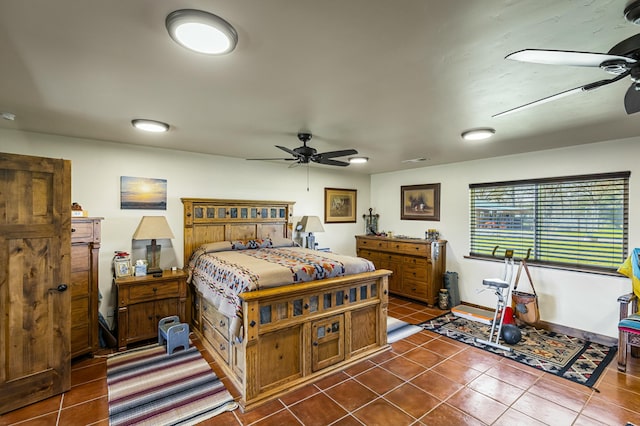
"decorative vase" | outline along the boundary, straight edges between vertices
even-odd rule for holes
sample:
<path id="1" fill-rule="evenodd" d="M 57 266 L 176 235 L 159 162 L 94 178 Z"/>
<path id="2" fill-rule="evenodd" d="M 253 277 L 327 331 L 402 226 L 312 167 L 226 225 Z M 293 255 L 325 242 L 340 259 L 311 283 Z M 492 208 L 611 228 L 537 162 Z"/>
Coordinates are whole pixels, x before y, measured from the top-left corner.
<path id="1" fill-rule="evenodd" d="M 440 289 L 439 293 L 439 297 L 438 304 L 440 309 L 445 310 L 449 308 L 449 297 L 448 290 L 446 289 Z"/>

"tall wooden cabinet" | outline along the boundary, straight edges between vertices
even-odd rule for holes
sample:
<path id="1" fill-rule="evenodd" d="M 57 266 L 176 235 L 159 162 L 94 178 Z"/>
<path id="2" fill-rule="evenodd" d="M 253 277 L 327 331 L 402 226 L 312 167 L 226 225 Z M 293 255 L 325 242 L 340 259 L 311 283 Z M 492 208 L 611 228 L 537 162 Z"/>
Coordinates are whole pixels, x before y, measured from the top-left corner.
<path id="1" fill-rule="evenodd" d="M 387 269 L 393 272 L 389 279 L 389 289 L 391 293 L 422 301 L 430 305 L 436 305 L 439 291 L 443 284 L 443 277 L 446 267 L 446 240 L 439 240 L 435 242 L 419 239 L 412 239 L 390 238 L 374 236 L 356 236 L 357 255 L 372 261 L 377 269 Z"/>
<path id="2" fill-rule="evenodd" d="M 71 219 L 71 317 L 71 356 L 75 357 L 96 351 L 98 347 L 98 305 L 99 301 L 98 276 L 99 253 L 101 240 L 101 218 L 93 217 L 77 217 Z"/>

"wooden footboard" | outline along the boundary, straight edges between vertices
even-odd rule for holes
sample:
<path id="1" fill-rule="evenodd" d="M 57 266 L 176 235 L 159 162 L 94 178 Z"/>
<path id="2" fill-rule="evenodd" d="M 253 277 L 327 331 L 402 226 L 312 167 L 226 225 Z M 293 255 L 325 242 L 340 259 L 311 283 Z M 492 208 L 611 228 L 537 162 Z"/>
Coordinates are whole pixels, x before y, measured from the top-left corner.
<path id="1" fill-rule="evenodd" d="M 244 316 L 243 320 L 244 338 L 239 342 L 230 331 L 230 320 L 221 314 L 193 289 L 192 308 L 193 330 L 199 334 L 227 376 L 241 392 L 240 404 L 243 410 L 249 410 L 265 402 L 389 349 L 386 332 L 388 300 L 388 277 L 391 271 L 379 270 L 355 275 L 262 290 L 242 294 Z"/>

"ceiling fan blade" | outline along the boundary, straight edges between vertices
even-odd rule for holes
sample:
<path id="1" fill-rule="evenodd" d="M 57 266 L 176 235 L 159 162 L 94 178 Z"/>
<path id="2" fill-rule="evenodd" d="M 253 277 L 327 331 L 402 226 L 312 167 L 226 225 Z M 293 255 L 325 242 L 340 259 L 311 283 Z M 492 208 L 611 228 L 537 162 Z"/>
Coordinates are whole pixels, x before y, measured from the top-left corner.
<path id="1" fill-rule="evenodd" d="M 358 151 L 354 149 L 346 149 L 348 150 L 333 151 L 316 154 L 316 157 L 325 159 L 338 157 L 350 155 L 354 155 L 358 154 Z"/>
<path id="2" fill-rule="evenodd" d="M 245 160 L 251 160 L 270 161 L 282 160 L 287 161 L 296 161 L 299 159 L 295 158 L 249 158 Z"/>
<path id="3" fill-rule="evenodd" d="M 600 53 L 569 51 L 533 49 L 526 49 L 509 54 L 504 58 L 507 59 L 531 63 L 558 65 L 593 67 L 599 67 L 603 62 L 613 60 L 624 61 L 629 64 L 633 64 L 637 61 L 628 57 Z"/>
<path id="4" fill-rule="evenodd" d="M 320 164 L 335 166 L 339 166 L 344 167 L 349 165 L 349 163 L 341 161 L 323 158 L 315 158 L 315 157 L 311 159 L 313 161 Z"/>
<path id="5" fill-rule="evenodd" d="M 640 111 L 640 90 L 638 90 L 635 81 L 628 89 L 625 95 L 624 102 L 625 109 L 628 114 L 632 114 Z"/>
<path id="6" fill-rule="evenodd" d="M 615 82 L 629 75 L 630 71 L 626 71 L 626 72 L 608 80 L 601 80 L 594 82 L 575 88 L 552 95 L 514 108 L 498 113 L 492 116 L 494 118 L 503 116 L 539 105 L 564 97 L 580 92 L 587 91 L 591 91 L 595 89 Z"/>
<path id="7" fill-rule="evenodd" d="M 298 153 L 286 147 L 276 145 L 276 147 L 292 155 L 297 158 L 299 155 Z"/>

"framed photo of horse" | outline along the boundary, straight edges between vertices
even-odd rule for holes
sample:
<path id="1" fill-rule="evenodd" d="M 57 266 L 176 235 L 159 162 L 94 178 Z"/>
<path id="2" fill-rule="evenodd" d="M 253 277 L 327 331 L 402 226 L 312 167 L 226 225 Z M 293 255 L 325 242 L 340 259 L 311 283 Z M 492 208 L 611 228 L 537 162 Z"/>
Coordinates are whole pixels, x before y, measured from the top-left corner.
<path id="1" fill-rule="evenodd" d="M 401 186 L 401 220 L 415 220 L 436 221 L 440 221 L 440 183 L 434 184 L 425 184 L 419 185 Z"/>
<path id="2" fill-rule="evenodd" d="M 329 188 L 325 188 L 325 210 L 324 223 L 356 223 L 356 212 L 357 190 L 349 189 Z"/>

